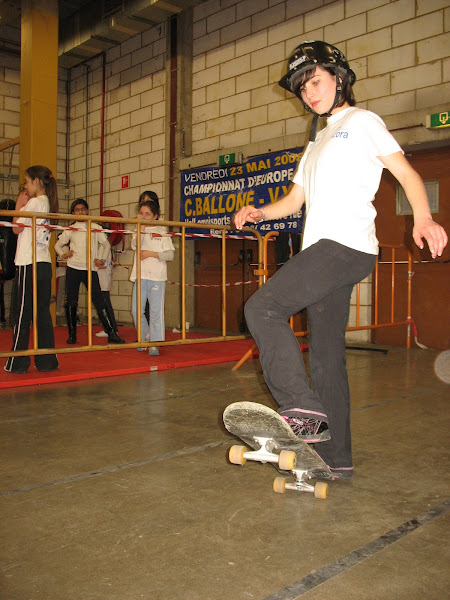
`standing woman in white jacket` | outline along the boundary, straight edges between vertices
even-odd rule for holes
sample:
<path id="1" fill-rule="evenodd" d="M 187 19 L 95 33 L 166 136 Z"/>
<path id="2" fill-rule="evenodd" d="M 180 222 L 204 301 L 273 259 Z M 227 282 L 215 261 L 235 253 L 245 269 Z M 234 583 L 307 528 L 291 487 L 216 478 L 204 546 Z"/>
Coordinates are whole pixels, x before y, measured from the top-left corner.
<path id="1" fill-rule="evenodd" d="M 66 287 L 67 294 L 66 311 L 69 336 L 66 343 L 74 345 L 77 341 L 76 333 L 77 323 L 77 313 L 79 290 L 80 284 L 83 283 L 87 290 L 88 284 L 87 249 L 87 228 L 86 221 L 75 221 L 76 230 L 64 230 L 55 244 L 55 251 L 63 259 L 67 261 Z M 91 287 L 92 299 L 102 325 L 107 334 L 109 343 L 119 344 L 126 343 L 119 336 L 112 323 L 101 291 L 97 271 L 102 264 L 103 255 L 106 256 L 108 240 L 104 231 L 94 231 L 91 237 L 91 269 L 92 283 Z M 89 211 L 88 203 L 84 199 L 78 198 L 72 203 L 70 213 L 76 215 L 87 215 Z M 92 230 L 102 230 L 101 226 L 92 221 L 91 226 Z"/>
<path id="2" fill-rule="evenodd" d="M 14 318 L 14 325 L 12 351 L 28 350 L 30 327 L 33 316 L 33 292 L 32 269 L 33 252 L 31 218 L 27 217 L 13 217 L 13 231 L 17 236 L 17 245 L 15 259 L 17 278 L 17 300 Z M 54 348 L 54 333 L 50 310 L 52 267 L 49 249 L 50 231 L 44 227 L 51 222 L 47 219 L 37 219 L 36 238 L 37 302 L 37 327 L 39 348 Z M 38 165 L 29 167 L 25 172 L 24 190 L 20 193 L 16 203 L 15 210 L 38 213 L 58 213 L 57 186 L 53 174 L 47 167 Z M 26 373 L 31 362 L 29 356 L 8 357 L 4 370 L 13 373 Z M 40 371 L 53 371 L 59 367 L 56 354 L 34 356 L 36 368 Z"/>
<path id="3" fill-rule="evenodd" d="M 164 317 L 165 289 L 167 277 L 167 262 L 174 259 L 174 246 L 164 227 L 154 226 L 146 226 L 144 223 L 141 227 L 141 244 L 140 257 L 135 256 L 130 280 L 134 282 L 132 302 L 132 314 L 136 328 L 138 323 L 137 302 L 136 262 L 139 258 L 141 262 L 141 304 L 140 309 L 141 336 L 143 341 L 165 341 L 165 321 Z M 139 208 L 138 218 L 147 221 L 153 221 L 158 220 L 160 213 L 159 203 L 149 200 L 142 203 Z M 159 355 L 159 350 L 157 346 L 150 346 L 148 355 Z M 149 324 L 145 316 L 145 308 L 147 300 L 149 304 Z M 132 249 L 136 250 L 136 232 L 132 237 Z"/>

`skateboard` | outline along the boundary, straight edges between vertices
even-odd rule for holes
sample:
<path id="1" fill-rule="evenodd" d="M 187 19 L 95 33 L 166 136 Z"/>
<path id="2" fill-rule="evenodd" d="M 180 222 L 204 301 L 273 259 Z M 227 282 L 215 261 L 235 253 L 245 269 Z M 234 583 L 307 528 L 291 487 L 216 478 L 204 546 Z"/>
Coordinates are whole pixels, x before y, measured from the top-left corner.
<path id="1" fill-rule="evenodd" d="M 315 497 L 323 499 L 327 497 L 328 485 L 325 481 L 318 481 L 313 485 L 307 482 L 312 479 L 327 480 L 332 480 L 336 478 L 328 467 L 310 445 L 297 437 L 283 418 L 275 411 L 261 404 L 250 402 L 236 402 L 228 406 L 223 413 L 223 419 L 226 429 L 231 433 L 241 439 L 254 450 L 249 450 L 246 446 L 234 445 L 230 448 L 228 456 L 229 460 L 232 464 L 243 465 L 249 460 L 273 464 L 278 470 L 291 473 L 294 477 L 294 481 L 290 481 L 285 477 L 278 477 L 274 480 L 273 488 L 276 493 L 284 493 L 287 489 L 314 493 Z"/>

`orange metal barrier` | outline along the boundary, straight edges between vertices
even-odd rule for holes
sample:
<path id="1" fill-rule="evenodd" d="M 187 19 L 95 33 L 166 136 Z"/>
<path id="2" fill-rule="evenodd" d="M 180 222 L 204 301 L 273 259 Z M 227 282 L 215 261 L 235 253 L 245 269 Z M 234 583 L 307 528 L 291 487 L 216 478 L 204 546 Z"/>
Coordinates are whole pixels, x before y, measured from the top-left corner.
<path id="1" fill-rule="evenodd" d="M 390 315 L 390 321 L 379 323 L 379 266 L 381 262 L 379 257 L 378 257 L 373 274 L 373 323 L 369 325 L 360 325 L 360 318 L 361 307 L 360 300 L 360 292 L 361 284 L 359 283 L 355 286 L 356 292 L 356 322 L 355 326 L 348 326 L 346 332 L 369 330 L 373 330 L 378 328 L 393 327 L 404 325 L 407 327 L 406 347 L 411 348 L 411 326 L 412 322 L 411 313 L 411 296 L 412 278 L 413 274 L 412 269 L 412 256 L 410 251 L 404 246 L 396 246 L 384 244 L 380 244 L 380 253 L 385 249 L 390 249 L 390 260 L 382 261 L 391 265 Z M 407 252 L 407 262 L 408 266 L 407 283 L 407 314 L 404 319 L 395 321 L 396 279 L 396 251 Z M 270 232 L 264 238 L 263 244 L 264 252 L 263 263 L 264 283 L 267 279 L 268 273 L 268 243 L 272 237 L 276 237 L 278 232 Z M 236 364 L 232 370 L 236 370 L 253 355 L 257 348 L 254 344 Z M 305 331 L 295 332 L 296 337 L 303 337 L 308 335 L 308 330 Z M 293 329 L 293 318 L 290 319 L 291 327 Z"/>
<path id="2" fill-rule="evenodd" d="M 363 326 L 359 324 L 359 319 L 360 307 L 359 298 L 360 284 L 356 285 L 357 295 L 356 326 L 347 328 L 347 331 L 370 330 L 381 328 L 406 325 L 407 329 L 406 344 L 407 349 L 411 347 L 411 326 L 412 322 L 411 311 L 411 302 L 412 280 L 413 273 L 412 268 L 412 254 L 406 247 L 398 245 L 379 244 L 381 252 L 385 249 L 390 249 L 391 256 L 390 260 L 377 260 L 373 274 L 373 306 L 374 324 Z M 395 321 L 396 281 L 396 267 L 399 263 L 396 259 L 396 253 L 400 251 L 407 253 L 407 263 L 408 267 L 407 276 L 407 294 L 406 298 L 407 314 L 404 319 Z M 390 321 L 379 323 L 379 264 L 391 264 L 390 305 Z"/>
<path id="3" fill-rule="evenodd" d="M 162 226 L 180 229 L 181 253 L 181 339 L 162 342 L 158 342 L 158 346 L 178 345 L 246 339 L 248 335 L 226 335 L 226 244 L 231 242 L 226 235 L 233 228 L 222 225 L 210 224 L 197 224 L 191 223 L 159 220 L 152 222 L 147 220 L 145 224 Z M 186 228 L 219 231 L 222 244 L 222 272 L 221 277 L 222 299 L 222 335 L 213 337 L 193 339 L 186 339 Z M 88 344 L 84 346 L 56 348 L 48 349 L 38 348 L 37 321 L 33 317 L 32 334 L 32 348 L 21 351 L 0 352 L 0 357 L 35 355 L 42 354 L 65 353 L 127 349 L 154 345 L 154 342 L 141 342 L 140 322 L 138 320 L 138 342 L 121 344 L 96 345 L 92 344 L 92 304 L 88 301 Z M 23 211 L 10 211 L 0 210 L 0 222 L 4 216 L 12 217 L 17 216 L 32 218 L 32 242 L 36 250 L 36 220 L 46 218 L 55 221 L 74 221 L 74 215 L 58 214 L 30 213 Z M 91 222 L 131 224 L 136 227 L 143 220 L 105 216 L 89 215 L 85 216 L 77 215 L 77 221 L 87 221 L 87 256 L 91 257 Z M 259 285 L 263 284 L 264 276 L 262 267 L 264 254 L 263 245 L 263 239 L 259 232 L 251 228 L 244 228 L 243 231 L 248 231 L 253 233 L 258 243 L 258 262 L 259 268 L 255 270 Z M 34 250 L 33 255 L 33 314 L 36 315 L 37 308 L 36 254 Z M 88 259 L 88 286 L 87 297 L 91 298 L 91 263 Z M 137 293 L 138 313 L 140 313 L 141 301 L 140 286 L 137 286 Z M 139 255 L 141 240 L 141 235 L 138 227 L 138 233 L 137 238 L 136 251 Z M 140 261 L 137 261 L 137 279 L 140 280 Z M 48 226 L 57 230 L 59 226 Z"/>
<path id="4" fill-rule="evenodd" d="M 161 346 L 190 344 L 245 339 L 249 337 L 245 335 L 226 335 L 226 233 L 232 229 L 223 225 L 190 223 L 170 221 L 157 221 L 152 224 L 180 229 L 181 249 L 181 339 L 157 343 Z M 221 230 L 222 254 L 222 274 L 221 278 L 222 296 L 222 335 L 198 339 L 186 339 L 186 229 Z M 354 326 L 349 326 L 346 331 L 358 331 L 406 325 L 407 329 L 406 347 L 411 347 L 411 299 L 412 255 L 405 247 L 380 244 L 380 249 L 390 249 L 390 260 L 382 262 L 391 264 L 390 321 L 379 322 L 379 259 L 376 263 L 373 282 L 373 323 L 366 325 L 360 325 L 360 284 L 356 284 L 356 322 Z M 37 321 L 33 319 L 32 331 L 33 347 L 27 350 L 12 352 L 0 352 L 0 357 L 73 352 L 113 350 L 150 346 L 152 342 L 141 342 L 140 321 L 137 327 L 139 340 L 135 343 L 99 345 L 92 344 L 92 304 L 88 301 L 88 344 L 83 346 L 48 349 L 38 348 Z M 407 252 L 408 275 L 407 290 L 407 314 L 404 319 L 395 321 L 396 279 L 396 252 L 400 251 Z M 250 227 L 243 230 L 252 232 L 258 241 L 258 268 L 253 272 L 258 278 L 259 287 L 265 282 L 269 276 L 268 263 L 268 243 L 277 233 L 272 231 L 263 238 L 258 232 Z M 66 221 L 73 222 L 73 215 L 33 213 L 0 210 L 0 221 L 3 216 L 15 216 L 30 217 L 32 221 L 32 236 L 34 249 L 36 246 L 36 219 L 48 218 L 55 221 Z M 91 222 L 121 223 L 137 226 L 142 220 L 113 217 L 87 216 L 77 216 L 78 221 L 87 221 L 88 244 L 87 256 L 91 256 Z M 36 264 L 34 251 L 33 256 L 33 314 L 37 312 L 37 297 Z M 257 349 L 253 346 L 232 369 L 237 370 Z M 91 264 L 88 260 L 88 298 L 91 297 Z M 140 285 L 137 290 L 138 313 L 140 312 L 141 300 Z M 140 251 L 140 232 L 138 227 L 136 253 Z M 298 337 L 308 336 L 308 330 L 294 333 Z M 137 261 L 137 279 L 140 279 L 140 261 Z"/>

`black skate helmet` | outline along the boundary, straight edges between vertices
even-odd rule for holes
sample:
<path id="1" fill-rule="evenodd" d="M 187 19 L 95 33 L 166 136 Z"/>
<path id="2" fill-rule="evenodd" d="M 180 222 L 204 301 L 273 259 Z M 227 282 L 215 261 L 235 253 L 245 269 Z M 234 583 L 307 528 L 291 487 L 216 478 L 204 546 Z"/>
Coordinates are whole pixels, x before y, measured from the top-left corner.
<path id="1" fill-rule="evenodd" d="M 356 79 L 355 73 L 351 69 L 345 57 L 341 51 L 333 45 L 320 41 L 305 41 L 296 48 L 288 60 L 288 71 L 278 83 L 281 87 L 293 93 L 299 98 L 306 110 L 314 114 L 315 116 L 311 133 L 314 142 L 317 123 L 317 118 L 329 116 L 339 101 L 341 94 L 348 82 L 352 86 Z M 302 74 L 307 71 L 316 67 L 319 66 L 333 70 L 336 76 L 336 93 L 334 102 L 328 112 L 318 115 L 303 101 L 299 87 Z"/>

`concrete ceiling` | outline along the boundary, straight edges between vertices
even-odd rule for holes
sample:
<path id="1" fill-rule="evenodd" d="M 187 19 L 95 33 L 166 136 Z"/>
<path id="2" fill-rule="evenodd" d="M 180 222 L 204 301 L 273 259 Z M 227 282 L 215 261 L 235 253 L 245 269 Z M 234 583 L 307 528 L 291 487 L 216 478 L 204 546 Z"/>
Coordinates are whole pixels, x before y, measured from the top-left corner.
<path id="1" fill-rule="evenodd" d="M 205 0 L 59 0 L 59 66 L 69 68 L 87 60 L 163 22 L 184 10 L 203 2 Z M 0 52 L 20 55 L 20 0 L 0 0 Z"/>

